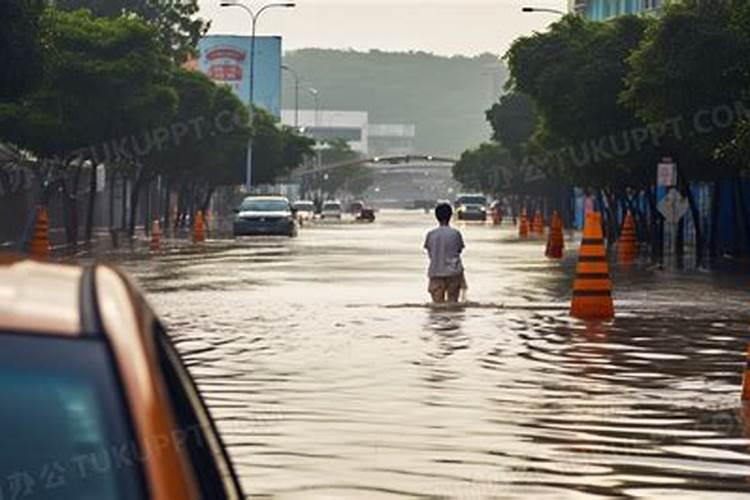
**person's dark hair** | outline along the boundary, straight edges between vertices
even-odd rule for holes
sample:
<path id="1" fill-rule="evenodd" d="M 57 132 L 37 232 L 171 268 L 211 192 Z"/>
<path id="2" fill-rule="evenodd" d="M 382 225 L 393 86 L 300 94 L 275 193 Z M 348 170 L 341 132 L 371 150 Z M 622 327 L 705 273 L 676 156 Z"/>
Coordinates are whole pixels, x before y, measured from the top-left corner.
<path id="1" fill-rule="evenodd" d="M 453 211 L 451 206 L 447 203 L 441 203 L 436 206 L 435 211 L 435 216 L 437 220 L 441 223 L 448 223 L 453 215 Z"/>

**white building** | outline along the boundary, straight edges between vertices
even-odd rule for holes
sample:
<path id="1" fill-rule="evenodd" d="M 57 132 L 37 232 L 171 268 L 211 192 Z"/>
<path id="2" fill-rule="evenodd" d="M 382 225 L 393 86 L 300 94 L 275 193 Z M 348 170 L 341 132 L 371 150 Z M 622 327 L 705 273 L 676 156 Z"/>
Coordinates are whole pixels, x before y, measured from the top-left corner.
<path id="1" fill-rule="evenodd" d="M 416 153 L 415 147 L 416 133 L 416 125 L 412 124 L 369 124 L 368 140 L 370 156 L 393 156 L 408 155 Z"/>
<path id="2" fill-rule="evenodd" d="M 297 112 L 293 109 L 283 109 L 282 114 L 282 124 L 303 129 L 304 133 L 319 140 L 334 139 L 344 139 L 353 150 L 364 155 L 369 155 L 369 147 L 368 142 L 369 132 L 368 113 L 363 111 L 346 111 L 314 110 L 302 109 Z"/>

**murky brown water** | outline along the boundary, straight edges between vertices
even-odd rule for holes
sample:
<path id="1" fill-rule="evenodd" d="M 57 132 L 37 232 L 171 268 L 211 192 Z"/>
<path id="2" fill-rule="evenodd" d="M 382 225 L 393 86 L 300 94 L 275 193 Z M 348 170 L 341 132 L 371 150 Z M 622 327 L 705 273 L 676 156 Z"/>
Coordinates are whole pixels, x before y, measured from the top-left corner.
<path id="1" fill-rule="evenodd" d="M 569 319 L 566 312 L 574 254 L 560 264 L 545 260 L 542 242 L 515 242 L 514 230 L 472 225 L 464 226 L 470 300 L 482 304 L 453 311 L 427 308 L 421 238 L 432 223 L 429 216 L 414 212 L 384 212 L 375 225 L 320 225 L 304 229 L 297 239 L 209 242 L 204 250 L 176 252 L 155 259 L 123 263 L 136 276 L 167 323 L 211 407 L 240 472 L 246 491 L 253 497 L 321 499 L 340 498 L 735 498 L 750 493 L 750 416 L 744 420 L 738 393 L 744 348 L 750 333 L 746 279 L 701 273 L 679 274 L 643 269 L 614 272 L 618 318 L 610 324 L 590 325 Z"/>

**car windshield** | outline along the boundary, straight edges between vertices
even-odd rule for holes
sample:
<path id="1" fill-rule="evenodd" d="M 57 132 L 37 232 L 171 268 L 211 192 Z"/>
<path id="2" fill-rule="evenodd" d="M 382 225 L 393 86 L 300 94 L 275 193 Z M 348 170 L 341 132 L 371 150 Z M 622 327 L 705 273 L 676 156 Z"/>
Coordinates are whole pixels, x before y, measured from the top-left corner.
<path id="1" fill-rule="evenodd" d="M 243 201 L 239 211 L 258 212 L 276 212 L 289 210 L 289 205 L 287 201 L 278 199 L 247 199 Z"/>
<path id="2" fill-rule="evenodd" d="M 487 201 L 485 197 L 479 196 L 466 196 L 458 198 L 458 204 L 469 205 L 485 205 Z"/>
<path id="3" fill-rule="evenodd" d="M 300 201 L 302 202 L 295 202 L 294 204 L 294 208 L 298 210 L 311 210 L 315 207 L 314 206 L 312 202 L 304 201 Z"/>
<path id="4" fill-rule="evenodd" d="M 340 210 L 342 206 L 338 203 L 330 202 L 323 204 L 323 209 L 328 210 Z"/>
<path id="5" fill-rule="evenodd" d="M 0 428 L 3 434 L 0 450 L 0 478 L 21 476 L 37 481 L 42 473 L 45 482 L 27 483 L 34 499 L 74 498 L 78 500 L 135 500 L 144 498 L 140 468 L 136 459 L 139 455 L 128 427 L 125 408 L 118 395 L 120 391 L 106 345 L 101 341 L 60 339 L 37 336 L 10 335 L 0 336 Z M 12 498 L 13 485 L 2 482 L 0 486 L 0 498 Z M 114 456 L 113 449 L 125 451 Z M 108 465 L 120 460 L 118 467 Z"/>

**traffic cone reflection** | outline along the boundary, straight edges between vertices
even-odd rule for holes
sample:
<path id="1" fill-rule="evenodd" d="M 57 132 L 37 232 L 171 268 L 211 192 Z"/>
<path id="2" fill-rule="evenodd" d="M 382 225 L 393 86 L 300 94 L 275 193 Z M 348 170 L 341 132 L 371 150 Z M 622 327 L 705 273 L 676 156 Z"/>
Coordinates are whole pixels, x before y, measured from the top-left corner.
<path id="1" fill-rule="evenodd" d="M 746 350 L 746 362 L 743 374 L 743 378 L 742 393 L 741 397 L 744 402 L 750 403 L 750 344 L 748 344 Z"/>
<path id="2" fill-rule="evenodd" d="M 557 212 L 554 211 L 551 218 L 550 225 L 550 230 L 545 254 L 548 258 L 557 259 L 561 259 L 563 255 L 564 243 L 562 221 Z"/>
<path id="3" fill-rule="evenodd" d="M 529 234 L 529 224 L 525 210 L 522 210 L 520 214 L 519 227 L 519 236 L 522 240 L 528 238 Z"/>
<path id="4" fill-rule="evenodd" d="M 34 226 L 28 250 L 31 257 L 37 259 L 47 259 L 50 254 L 49 229 L 49 220 L 47 210 L 40 205 L 36 210 Z"/>
<path id="5" fill-rule="evenodd" d="M 161 230 L 159 220 L 155 219 L 152 223 L 151 229 L 151 233 L 150 250 L 153 251 L 159 251 L 161 244 Z"/>
<path id="6" fill-rule="evenodd" d="M 586 213 L 583 235 L 576 272 L 571 308 L 570 312 L 571 316 L 582 319 L 608 319 L 614 317 L 614 308 L 611 293 L 611 285 L 601 224 L 601 215 L 597 212 Z"/>
<path id="7" fill-rule="evenodd" d="M 631 213 L 627 212 L 621 231 L 620 237 L 617 243 L 617 258 L 619 263 L 624 264 L 629 264 L 634 261 L 637 253 L 635 228 L 633 218 Z"/>
<path id="8" fill-rule="evenodd" d="M 544 220 L 540 210 L 536 210 L 532 223 L 532 231 L 535 235 L 540 236 L 544 236 Z"/>
<path id="9" fill-rule="evenodd" d="M 195 216 L 193 224 L 193 240 L 195 243 L 204 242 L 205 240 L 205 229 L 203 211 L 198 211 Z"/>

